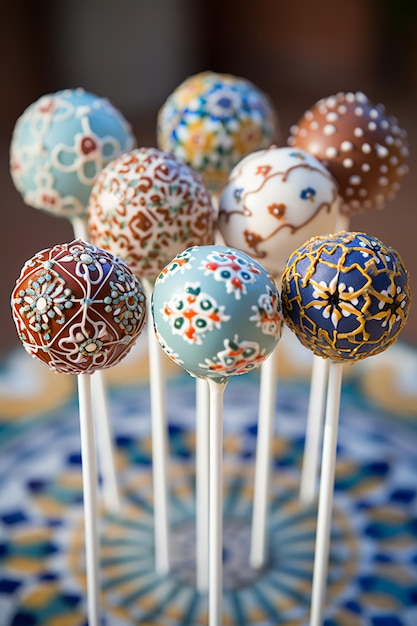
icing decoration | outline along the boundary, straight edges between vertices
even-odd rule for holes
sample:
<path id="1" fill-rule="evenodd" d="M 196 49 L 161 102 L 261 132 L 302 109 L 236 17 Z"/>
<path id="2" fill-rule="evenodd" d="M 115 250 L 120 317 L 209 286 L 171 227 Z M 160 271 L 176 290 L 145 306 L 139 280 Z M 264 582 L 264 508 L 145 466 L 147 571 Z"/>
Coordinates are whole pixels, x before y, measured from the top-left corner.
<path id="1" fill-rule="evenodd" d="M 290 328 L 296 335 L 302 344 L 319 356 L 337 361 L 356 361 L 382 352 L 395 342 L 407 319 L 411 299 L 407 272 L 400 257 L 396 251 L 379 240 L 364 233 L 344 232 L 337 234 L 313 237 L 290 256 L 282 278 L 282 301 L 284 318 Z"/>
<path id="2" fill-rule="evenodd" d="M 27 205 L 68 218 L 85 214 L 89 194 L 97 175 L 106 164 L 121 153 L 132 149 L 136 143 L 129 124 L 122 115 L 109 101 L 78 88 L 73 90 L 67 89 L 43 96 L 29 106 L 17 120 L 13 131 L 10 149 L 10 169 L 13 182 Z"/>
<path id="3" fill-rule="evenodd" d="M 281 335 L 283 322 L 279 294 L 272 278 L 265 268 L 242 252 L 226 246 L 212 245 L 190 247 L 172 260 L 162 271 L 155 282 L 152 300 L 154 326 L 157 339 L 168 356 L 192 375 L 211 378 L 223 382 L 230 376 L 243 374 L 259 366 L 275 348 Z"/>
<path id="4" fill-rule="evenodd" d="M 407 159 L 409 154 L 406 131 L 399 126 L 396 117 L 386 114 L 384 106 L 380 104 L 375 105 L 362 93 L 340 93 L 320 100 L 310 109 L 305 112 L 297 124 L 291 128 L 291 134 L 288 140 L 289 145 L 303 149 L 317 157 L 329 170 L 339 184 L 340 194 L 342 198 L 341 211 L 348 214 L 383 208 L 386 202 L 394 198 L 399 189 L 402 178 L 408 171 Z"/>
<path id="5" fill-rule="evenodd" d="M 229 180 L 220 197 L 218 227 L 226 243 L 242 250 L 258 260 L 275 276 L 281 275 L 287 259 L 294 250 L 311 236 L 334 231 L 339 209 L 337 185 L 327 169 L 314 157 L 302 150 L 285 147 L 278 148 L 274 146 L 266 150 L 257 151 L 245 157 L 231 172 Z"/>
<path id="6" fill-rule="evenodd" d="M 181 158 L 202 175 L 204 182 L 211 191 L 218 192 L 224 185 L 233 166 L 246 155 L 258 149 L 265 148 L 278 140 L 279 131 L 276 112 L 268 96 L 248 80 L 231 75 L 205 71 L 188 78 L 175 89 L 160 109 L 157 122 L 157 139 L 159 147 Z"/>
<path id="7" fill-rule="evenodd" d="M 172 155 L 154 148 L 140 148 L 120 156 L 108 165 L 100 174 L 92 190 L 88 207 L 88 223 L 90 240 L 95 244 L 123 258 L 139 278 L 148 278 L 154 280 L 165 264 L 187 246 L 212 244 L 214 240 L 215 213 L 210 196 L 203 183 L 201 177 L 186 164 Z"/>
<path id="8" fill-rule="evenodd" d="M 92 373 L 97 370 L 110 367 L 116 364 L 127 354 L 142 330 L 145 320 L 145 298 L 139 281 L 124 262 L 111 254 L 81 240 L 77 239 L 70 243 L 59 245 L 40 251 L 24 264 L 12 294 L 11 301 L 13 318 L 21 341 L 27 352 L 47 364 L 53 371 L 69 374 Z"/>

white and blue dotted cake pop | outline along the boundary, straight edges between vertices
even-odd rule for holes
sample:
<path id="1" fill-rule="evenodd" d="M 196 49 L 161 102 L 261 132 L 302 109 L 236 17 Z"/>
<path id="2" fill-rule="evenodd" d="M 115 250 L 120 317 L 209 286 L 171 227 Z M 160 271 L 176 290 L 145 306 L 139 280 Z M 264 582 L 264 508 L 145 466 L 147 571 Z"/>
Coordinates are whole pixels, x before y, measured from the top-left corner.
<path id="1" fill-rule="evenodd" d="M 10 164 L 11 176 L 15 186 L 27 205 L 70 219 L 77 216 L 84 216 L 89 195 L 97 175 L 105 165 L 122 153 L 132 149 L 136 143 L 129 124 L 118 110 L 106 99 L 77 88 L 58 91 L 41 97 L 29 106 L 18 119 L 15 125 L 10 146 Z"/>
<path id="2" fill-rule="evenodd" d="M 282 332 L 282 322 L 280 298 L 274 281 L 265 268 L 241 251 L 226 246 L 212 245 L 190 247 L 175 257 L 160 273 L 155 283 L 152 299 L 153 320 L 157 338 L 167 355 L 192 375 L 225 383 L 229 376 L 243 374 L 259 366 L 275 349 Z"/>

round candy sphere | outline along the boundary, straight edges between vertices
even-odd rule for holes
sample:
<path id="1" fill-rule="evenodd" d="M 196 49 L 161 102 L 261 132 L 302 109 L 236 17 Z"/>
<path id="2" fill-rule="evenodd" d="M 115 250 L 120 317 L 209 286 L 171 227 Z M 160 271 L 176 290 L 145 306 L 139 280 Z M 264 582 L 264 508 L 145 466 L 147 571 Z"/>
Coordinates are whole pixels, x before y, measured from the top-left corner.
<path id="1" fill-rule="evenodd" d="M 336 234 L 314 237 L 294 252 L 288 261 L 282 280 L 282 302 L 285 321 L 301 342 L 319 356 L 337 361 L 356 361 L 382 352 L 395 342 L 406 322 L 410 305 L 410 295 L 408 274 L 398 253 L 375 238 L 362 233 L 344 232 Z"/>
<path id="2" fill-rule="evenodd" d="M 330 171 L 338 183 L 342 200 L 341 211 L 348 214 L 383 208 L 384 204 L 395 197 L 403 177 L 408 170 L 407 162 L 408 156 L 407 136 L 405 130 L 399 127 L 397 119 L 393 116 L 387 115 L 382 104 L 375 105 L 362 93 L 337 93 L 336 95 L 319 100 L 311 109 L 307 110 L 296 125 L 292 127 L 288 141 L 289 145 L 303 149 L 317 157 Z"/>
<path id="3" fill-rule="evenodd" d="M 245 156 L 255 150 L 267 147 L 278 140 L 278 124 L 276 112 L 268 96 L 248 80 L 231 75 L 205 71 L 190 77 L 180 84 L 168 98 L 159 111 L 157 123 L 157 135 L 159 147 L 183 159 L 202 175 L 205 183 L 211 191 L 217 192 L 223 187 L 233 166 Z"/>
<path id="4" fill-rule="evenodd" d="M 84 215 L 92 184 L 103 167 L 122 152 L 132 149 L 136 143 L 130 126 L 119 111 L 106 99 L 80 89 L 67 89 L 43 96 L 29 106 L 16 122 L 10 146 L 10 164 L 12 180 L 27 205 L 67 218 Z"/>
<path id="5" fill-rule="evenodd" d="M 141 148 L 122 155 L 108 165 L 100 174 L 92 190 L 88 207 L 88 221 L 90 242 L 123 258 L 139 278 L 155 279 L 163 266 L 186 247 L 192 245 L 204 245 L 213 243 L 216 216 L 210 195 L 204 185 L 200 176 L 181 160 L 172 155 L 154 148 Z"/>
<path id="6" fill-rule="evenodd" d="M 339 201 L 336 183 L 326 168 L 314 157 L 302 150 L 285 147 L 272 147 L 266 150 L 258 151 L 246 157 L 232 170 L 229 181 L 220 197 L 218 227 L 226 243 L 244 251 L 261 262 L 274 276 L 280 276 L 291 253 L 311 236 L 334 231 L 339 211 Z"/>
<path id="7" fill-rule="evenodd" d="M 12 313 L 19 336 L 27 352 L 47 364 L 53 371 L 69 374 L 89 373 L 115 365 L 127 354 L 142 330 L 145 320 L 145 298 L 139 281 L 123 261 L 109 253 L 77 239 L 72 242 L 41 251 L 25 263 L 11 297 Z"/>
<path id="8" fill-rule="evenodd" d="M 192 375 L 223 382 L 233 375 L 243 374 L 259 366 L 275 348 L 282 332 L 282 322 L 280 298 L 274 280 L 263 267 L 244 253 L 225 246 L 213 245 L 189 248 L 175 257 L 164 269 L 156 280 L 152 298 L 153 321 L 157 339 L 168 356 Z"/>

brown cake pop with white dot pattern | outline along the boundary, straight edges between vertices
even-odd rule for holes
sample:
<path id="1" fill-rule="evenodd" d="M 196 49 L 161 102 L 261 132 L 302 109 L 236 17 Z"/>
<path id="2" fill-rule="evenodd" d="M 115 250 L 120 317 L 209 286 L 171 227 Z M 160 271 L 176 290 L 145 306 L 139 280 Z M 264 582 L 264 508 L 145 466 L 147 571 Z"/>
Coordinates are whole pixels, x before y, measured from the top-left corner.
<path id="1" fill-rule="evenodd" d="M 302 149 L 312 154 L 325 165 L 337 181 L 341 198 L 341 213 L 350 214 L 383 208 L 386 202 L 394 198 L 400 186 L 401 181 L 407 170 L 408 147 L 406 132 L 399 126 L 396 118 L 386 114 L 384 106 L 380 104 L 375 105 L 362 93 L 350 93 L 337 94 L 320 100 L 312 107 L 305 112 L 297 124 L 291 128 L 288 144 Z"/>

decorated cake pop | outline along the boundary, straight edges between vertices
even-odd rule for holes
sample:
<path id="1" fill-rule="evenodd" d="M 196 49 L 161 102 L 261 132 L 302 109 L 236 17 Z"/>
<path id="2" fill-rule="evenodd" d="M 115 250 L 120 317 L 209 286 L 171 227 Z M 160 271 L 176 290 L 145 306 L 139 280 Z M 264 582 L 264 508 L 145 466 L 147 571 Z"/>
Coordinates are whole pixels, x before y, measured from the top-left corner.
<path id="1" fill-rule="evenodd" d="M 312 350 L 314 354 L 330 361 L 323 443 L 314 563 L 310 622 L 311 626 L 322 626 L 327 582 L 337 443 L 343 364 L 356 361 L 382 352 L 395 342 L 406 322 L 410 305 L 408 274 L 398 253 L 378 240 L 363 233 L 343 232 L 332 235 L 314 237 L 294 252 L 288 261 L 282 279 L 282 295 L 284 318 L 304 346 Z"/>
<path id="2" fill-rule="evenodd" d="M 41 251 L 24 264 L 11 297 L 12 314 L 20 338 L 27 352 L 47 364 L 52 371 L 76 375 L 78 387 L 84 512 L 88 623 L 97 626 L 101 623 L 100 608 L 99 546 L 98 525 L 96 448 L 92 412 L 90 374 L 117 364 L 129 351 L 143 328 L 146 313 L 145 298 L 139 281 L 123 261 L 109 253 L 77 239 L 70 243 L 58 245 Z M 96 422 L 96 429 L 102 425 Z"/>
<path id="3" fill-rule="evenodd" d="M 284 269 L 286 260 L 295 249 L 309 238 L 314 235 L 333 231 L 339 208 L 337 185 L 327 169 L 314 157 L 300 149 L 274 146 L 266 150 L 257 151 L 244 158 L 232 171 L 220 199 L 218 227 L 227 245 L 233 246 L 245 252 L 257 260 L 275 276 L 280 275 Z"/>
<path id="4" fill-rule="evenodd" d="M 145 298 L 139 281 L 123 261 L 111 254 L 81 240 L 74 241 L 41 251 L 25 263 L 12 294 L 12 312 L 19 336 L 27 352 L 47 364 L 53 371 L 71 374 L 89 373 L 115 365 L 127 354 L 141 331 L 145 320 Z"/>
<path id="5" fill-rule="evenodd" d="M 188 78 L 176 88 L 163 105 L 158 113 L 157 134 L 159 147 L 183 159 L 192 167 L 201 174 L 205 183 L 212 192 L 219 192 L 226 182 L 231 169 L 246 155 L 258 149 L 265 148 L 279 140 L 277 115 L 269 97 L 248 80 L 231 75 L 205 71 Z"/>
<path id="6" fill-rule="evenodd" d="M 410 303 L 408 274 L 398 253 L 375 238 L 362 233 L 344 232 L 338 234 L 314 237 L 294 252 L 287 262 L 287 266 L 282 278 L 282 297 L 285 320 L 301 342 L 319 356 L 337 361 L 353 362 L 382 352 L 395 342 L 407 319 Z"/>
<path id="7" fill-rule="evenodd" d="M 228 247 L 215 245 L 190 247 L 178 255 L 165 267 L 156 280 L 152 300 L 154 325 L 158 340 L 169 357 L 193 375 L 221 381 L 231 376 L 245 373 L 259 366 L 275 348 L 282 330 L 279 296 L 274 282 L 269 273 L 258 263 L 244 253 Z"/>
<path id="8" fill-rule="evenodd" d="M 192 246 L 179 254 L 165 267 L 156 280 L 152 298 L 152 311 L 156 336 L 167 355 L 189 373 L 199 379 L 206 379 L 209 387 L 210 404 L 209 415 L 197 413 L 197 420 L 205 419 L 209 422 L 208 436 L 209 462 L 208 479 L 201 484 L 197 480 L 197 488 L 208 492 L 207 525 L 209 542 L 208 563 L 209 626 L 219 626 L 222 622 L 222 414 L 224 388 L 231 376 L 244 374 L 261 365 L 274 350 L 281 335 L 282 323 L 279 294 L 272 278 L 265 268 L 242 252 L 226 246 Z"/>
<path id="9" fill-rule="evenodd" d="M 121 114 L 109 101 L 78 88 L 64 90 L 42 96 L 28 107 L 18 119 L 13 132 L 10 149 L 10 165 L 13 182 L 27 204 L 54 214 L 71 218 L 84 214 L 92 185 L 102 168 L 121 153 L 132 149 L 135 144 L 130 125 Z"/>
<path id="10" fill-rule="evenodd" d="M 205 187 L 200 176 L 181 160 L 172 155 L 154 148 L 140 148 L 120 156 L 109 164 L 100 174 L 92 190 L 88 207 L 88 220 L 90 239 L 93 243 L 122 257 L 140 279 L 154 280 L 165 264 L 188 245 L 204 245 L 213 243 L 215 215 L 210 196 Z"/>
<path id="11" fill-rule="evenodd" d="M 387 200 L 393 199 L 398 191 L 402 178 L 408 170 L 407 161 L 408 155 L 407 134 L 398 124 L 397 119 L 393 116 L 386 114 L 384 106 L 380 104 L 375 105 L 362 93 L 341 93 L 321 99 L 305 112 L 297 124 L 291 128 L 291 134 L 288 140 L 289 145 L 306 150 L 315 156 L 327 167 L 338 183 L 342 200 L 341 212 L 352 214 L 383 207 Z"/>

